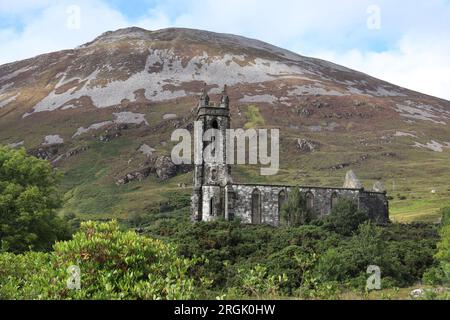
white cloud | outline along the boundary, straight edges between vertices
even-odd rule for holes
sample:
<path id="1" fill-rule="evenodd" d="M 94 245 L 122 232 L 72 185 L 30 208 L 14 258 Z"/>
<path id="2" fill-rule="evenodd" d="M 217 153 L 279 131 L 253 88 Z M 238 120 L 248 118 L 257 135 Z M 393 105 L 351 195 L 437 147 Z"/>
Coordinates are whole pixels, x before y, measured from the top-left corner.
<path id="1" fill-rule="evenodd" d="M 10 14 L 20 14 L 22 15 L 27 12 L 43 8 L 47 6 L 53 2 L 49 0 L 15 0 L 13 1 L 0 1 L 0 12 Z"/>
<path id="2" fill-rule="evenodd" d="M 21 14 L 20 20 L 25 24 L 22 30 L 11 28 L 0 29 L 0 64 L 32 57 L 41 54 L 66 49 L 70 49 L 92 40 L 104 32 L 135 25 L 149 29 L 158 29 L 168 27 L 170 23 L 169 18 L 161 11 L 154 9 L 149 11 L 142 17 L 134 21 L 129 21 L 125 15 L 109 6 L 104 0 L 83 0 L 35 1 L 18 0 L 11 6 L 6 6 L 0 1 L 0 15 L 10 14 Z M 79 9 L 79 28 L 74 28 L 74 15 L 78 14 L 77 10 L 72 10 L 74 6 Z M 28 14 L 35 9 L 40 9 L 38 14 Z"/>
<path id="3" fill-rule="evenodd" d="M 125 20 L 121 14 L 110 9 L 100 1 L 78 1 L 77 5 L 80 7 L 80 29 L 69 29 L 68 23 L 72 13 L 67 11 L 71 5 L 71 1 L 60 1 L 56 4 L 45 7 L 39 14 L 34 16 L 26 21 L 23 30 L 19 31 L 10 29 L 4 32 L 0 33 L 0 63 L 18 60 L 34 56 L 42 53 L 64 49 L 70 49 L 97 36 L 109 28 L 113 29 L 127 25 Z"/>
<path id="4" fill-rule="evenodd" d="M 155 30 L 171 26 L 186 27 L 238 34 L 266 41 L 302 54 L 323 58 L 364 72 L 390 82 L 426 93 L 450 99 L 449 81 L 450 57 L 450 3 L 446 0 L 435 0 L 402 2 L 387 0 L 336 1 L 328 0 L 282 0 L 274 1 L 252 0 L 152 0 L 153 8 L 142 8 L 142 16 L 132 21 L 122 13 L 108 5 L 106 0 L 68 0 L 46 1 L 16 0 L 7 4 L 0 0 L 0 15 L 18 16 L 24 27 L 19 31 L 13 28 L 0 29 L 0 64 L 33 56 L 41 53 L 71 48 L 91 40 L 103 32 L 133 25 Z M 75 3 L 81 8 L 81 27 L 78 31 L 67 28 L 67 7 Z M 381 30 L 371 30 L 367 28 L 367 8 L 371 5 L 377 5 L 381 12 Z"/>
<path id="5" fill-rule="evenodd" d="M 398 47 L 391 50 L 380 52 L 364 51 L 353 49 L 342 53 L 330 52 L 332 51 L 311 53 L 316 57 L 335 62 L 342 65 L 364 72 L 370 75 L 401 86 L 424 93 L 450 100 L 450 44 L 445 35 L 436 34 L 429 37 L 425 37 L 406 35 L 398 42 Z"/>

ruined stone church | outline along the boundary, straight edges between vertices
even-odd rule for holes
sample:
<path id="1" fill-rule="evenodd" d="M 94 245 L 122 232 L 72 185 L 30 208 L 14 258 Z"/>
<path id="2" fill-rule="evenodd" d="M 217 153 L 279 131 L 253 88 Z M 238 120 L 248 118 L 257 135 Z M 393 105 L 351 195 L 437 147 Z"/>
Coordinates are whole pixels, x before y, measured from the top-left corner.
<path id="1" fill-rule="evenodd" d="M 240 219 L 242 223 L 253 224 L 266 224 L 274 226 L 280 226 L 280 210 L 293 188 L 299 188 L 306 196 L 307 207 L 318 217 L 328 216 L 340 198 L 349 198 L 356 202 L 359 208 L 367 213 L 370 219 L 378 223 L 386 223 L 389 218 L 389 207 L 386 192 L 378 192 L 366 191 L 363 187 L 353 188 L 347 188 L 277 185 L 254 184 L 250 183 L 240 184 L 233 183 L 231 176 L 231 166 L 226 163 L 226 152 L 223 152 L 223 161 L 209 162 L 202 160 L 201 164 L 196 164 L 194 168 L 193 191 L 191 209 L 192 221 L 213 221 L 220 218 L 227 220 Z M 226 130 L 230 128 L 230 119 L 229 98 L 224 88 L 220 102 L 217 106 L 210 103 L 210 99 L 206 92 L 202 93 L 197 109 L 196 120 L 202 123 L 204 131 L 211 129 L 218 129 L 226 138 Z M 203 147 L 199 151 L 203 153 L 208 143 L 203 142 L 202 136 L 197 138 L 202 140 L 197 142 Z M 225 150 L 227 143 L 224 138 L 223 145 Z"/>

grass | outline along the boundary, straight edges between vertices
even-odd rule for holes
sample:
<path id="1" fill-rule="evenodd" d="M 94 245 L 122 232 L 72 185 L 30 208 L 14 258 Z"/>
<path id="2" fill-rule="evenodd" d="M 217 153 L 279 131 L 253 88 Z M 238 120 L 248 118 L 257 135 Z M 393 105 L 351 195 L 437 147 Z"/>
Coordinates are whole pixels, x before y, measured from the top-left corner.
<path id="1" fill-rule="evenodd" d="M 385 289 L 370 291 L 369 293 L 353 292 L 345 292 L 339 295 L 339 300 L 412 300 L 412 297 L 410 295 L 411 291 L 420 288 L 425 288 L 421 285 L 416 285 L 418 286 L 414 286 L 403 288 L 395 288 Z"/>
<path id="2" fill-rule="evenodd" d="M 232 107 L 232 127 L 256 128 L 261 127 L 280 127 L 280 170 L 275 176 L 260 176 L 260 166 L 232 166 L 232 173 L 235 182 L 328 186 L 337 187 L 342 186 L 346 171 L 352 168 L 369 191 L 375 181 L 380 180 L 384 182 L 391 200 L 390 205 L 391 219 L 401 222 L 422 221 L 438 221 L 438 209 L 450 203 L 450 149 L 446 148 L 442 153 L 412 147 L 415 141 L 425 143 L 431 140 L 448 141 L 450 129 L 423 121 L 419 126 L 394 119 L 365 122 L 332 120 L 339 122 L 339 128 L 334 130 L 323 129 L 318 132 L 311 132 L 306 128 L 313 125 L 327 128 L 331 120 L 322 117 L 317 119 L 301 118 L 287 109 L 276 115 L 273 109 L 263 106 L 250 105 L 241 109 L 246 117 L 237 117 Z M 19 122 L 12 119 L 12 115 L 0 119 L 3 128 L 0 132 L 0 144 L 25 140 L 25 147 L 34 147 L 42 142 L 44 135 L 59 134 L 68 142 L 62 147 L 61 152 L 82 145 L 90 146 L 88 150 L 65 161 L 59 169 L 64 173 L 61 189 L 66 201 L 62 213 L 72 212 L 86 218 L 119 217 L 146 211 L 154 205 L 169 198 L 168 193 L 178 190 L 178 183 L 192 184 L 191 174 L 178 176 L 163 183 L 153 178 L 119 187 L 114 184 L 117 178 L 138 169 L 146 161 L 146 157 L 137 151 L 140 145 L 145 143 L 155 149 L 157 155 L 169 155 L 171 148 L 170 136 L 174 128 L 174 121 L 162 121 L 163 114 L 176 113 L 180 120 L 191 112 L 193 106 L 185 102 L 165 104 L 156 104 L 129 110 L 145 114 L 150 126 L 125 130 L 122 136 L 107 143 L 100 142 L 89 133 L 73 140 L 69 140 L 78 127 L 112 119 L 111 111 L 100 109 L 95 112 L 78 110 L 56 113 L 51 119 L 44 112 Z M 302 153 L 295 147 L 298 138 L 313 140 L 321 145 L 315 153 Z M 418 137 L 395 137 L 388 141 L 380 141 L 380 137 L 395 133 L 396 131 L 416 132 Z M 330 168 L 341 163 L 351 163 L 347 168 L 336 170 Z M 369 159 L 358 161 L 362 155 L 369 155 Z M 384 154 L 395 154 L 391 158 Z M 183 191 L 189 193 L 189 188 Z"/>
<path id="3" fill-rule="evenodd" d="M 141 143 L 138 139 L 133 139 L 128 136 L 122 136 L 109 142 L 91 141 L 90 147 L 87 151 L 68 160 L 61 169 L 64 173 L 61 186 L 61 190 L 64 195 L 64 205 L 60 214 L 74 213 L 83 219 L 125 218 L 137 214 L 150 211 L 155 205 L 168 199 L 172 193 L 177 192 L 191 193 L 190 189 L 180 189 L 177 184 L 184 183 L 190 183 L 192 177 L 188 174 L 180 175 L 166 182 L 162 182 L 152 176 L 141 182 L 135 182 L 120 186 L 114 184 L 117 178 L 127 173 L 139 169 L 138 164 L 146 159 L 142 154 L 136 154 L 134 161 L 129 163 L 130 155 L 133 155 Z"/>
<path id="4" fill-rule="evenodd" d="M 95 142 L 87 152 L 71 159 L 62 169 L 65 173 L 63 184 L 66 202 L 63 212 L 74 212 L 88 218 L 112 216 L 119 217 L 146 210 L 153 204 L 167 199 L 167 192 L 179 190 L 177 184 L 182 183 L 191 184 L 191 174 L 180 175 L 163 183 L 152 177 L 141 182 L 135 182 L 119 187 L 114 184 L 114 177 L 132 171 L 140 161 L 134 160 L 132 165 L 126 166 L 129 157 L 140 144 L 123 136 L 108 143 Z M 385 184 L 389 195 L 394 198 L 390 201 L 391 219 L 400 222 L 423 221 L 435 221 L 439 219 L 438 211 L 445 205 L 450 204 L 450 192 L 443 187 L 439 188 L 435 186 L 444 186 L 450 177 L 450 171 L 429 180 L 430 172 L 444 166 L 441 161 L 420 170 L 424 163 L 418 160 L 413 166 L 405 160 L 396 160 L 372 159 L 353 168 L 368 190 L 379 176 Z M 232 172 L 235 182 L 269 183 L 274 184 L 279 183 L 297 185 L 342 186 L 345 173 L 349 168 L 338 170 L 327 169 L 328 165 L 357 158 L 354 154 L 322 151 L 312 155 L 289 155 L 290 151 L 286 154 L 282 154 L 281 168 L 276 176 L 260 176 L 260 166 L 232 166 Z M 431 194 L 432 189 L 437 189 L 437 193 Z M 191 189 L 185 189 L 186 194 Z"/>
<path id="5" fill-rule="evenodd" d="M 257 106 L 251 105 L 247 107 L 246 114 L 245 112 L 248 121 L 245 125 L 244 128 L 246 129 L 250 129 L 258 127 L 263 126 L 265 125 L 265 121 L 261 114 L 259 109 Z"/>

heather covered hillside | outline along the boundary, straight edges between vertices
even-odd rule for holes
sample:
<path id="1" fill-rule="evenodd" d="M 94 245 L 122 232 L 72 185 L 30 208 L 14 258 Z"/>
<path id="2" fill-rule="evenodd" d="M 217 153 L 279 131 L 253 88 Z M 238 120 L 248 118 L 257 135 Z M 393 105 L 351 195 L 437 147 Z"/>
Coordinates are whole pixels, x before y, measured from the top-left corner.
<path id="1" fill-rule="evenodd" d="M 136 28 L 129 28 L 105 33 L 91 42 L 70 50 L 56 52 L 0 66 L 0 144 L 16 148 L 25 147 L 29 153 L 50 161 L 63 175 L 60 189 L 64 202 L 61 212 L 87 218 L 127 218 L 146 213 L 159 212 L 161 207 L 176 195 L 182 198 L 191 193 L 191 168 L 174 168 L 168 159 L 172 145 L 169 138 L 175 128 L 191 128 L 198 96 L 205 81 L 213 102 L 217 101 L 223 86 L 227 84 L 231 102 L 232 127 L 253 127 L 280 128 L 281 169 L 277 176 L 261 177 L 257 166 L 240 166 L 232 168 L 235 181 L 341 186 L 346 170 L 353 169 L 368 190 L 378 180 L 382 180 L 391 199 L 391 218 L 401 221 L 425 220 L 434 222 L 439 218 L 438 209 L 450 202 L 450 190 L 448 183 L 450 176 L 450 102 L 401 88 L 366 75 L 322 60 L 305 57 L 260 41 L 233 35 L 186 29 L 167 29 L 152 31 Z"/>

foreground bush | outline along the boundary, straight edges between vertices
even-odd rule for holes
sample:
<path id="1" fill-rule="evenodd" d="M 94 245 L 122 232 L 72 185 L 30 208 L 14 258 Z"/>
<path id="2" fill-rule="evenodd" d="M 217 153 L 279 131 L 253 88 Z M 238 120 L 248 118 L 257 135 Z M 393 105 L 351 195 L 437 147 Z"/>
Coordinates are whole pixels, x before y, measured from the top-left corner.
<path id="1" fill-rule="evenodd" d="M 200 281 L 196 280 L 192 274 L 193 267 L 201 261 L 195 258 L 190 259 L 178 257 L 175 247 L 154 239 L 140 236 L 131 231 L 126 232 L 120 231 L 117 222 L 103 223 L 88 222 L 82 224 L 80 231 L 73 236 L 73 240 L 55 244 L 53 253 L 40 253 L 30 252 L 19 255 L 5 253 L 0 255 L 0 299 L 192 299 L 197 297 L 199 290 L 195 287 Z M 71 266 L 77 266 L 80 271 L 80 289 L 68 289 L 68 283 L 76 286 L 76 281 L 69 271 Z"/>
<path id="2" fill-rule="evenodd" d="M 437 263 L 437 266 L 430 268 L 424 276 L 424 280 L 429 283 L 433 285 L 441 285 L 445 288 L 441 294 L 437 294 L 430 297 L 433 298 L 450 299 L 450 207 L 442 209 L 442 218 L 440 231 L 441 241 L 437 245 L 437 252 L 435 256 L 435 259 Z"/>
<path id="3" fill-rule="evenodd" d="M 193 224 L 181 217 L 176 219 L 168 217 L 148 226 L 145 231 L 150 237 L 160 237 L 166 241 L 176 243 L 180 256 L 189 257 L 203 255 L 210 261 L 197 270 L 203 275 L 214 281 L 211 289 L 217 291 L 216 295 L 227 294 L 229 288 L 236 288 L 236 294 L 242 291 L 243 286 L 239 270 L 251 270 L 259 265 L 267 268 L 267 276 L 277 278 L 286 274 L 288 280 L 279 284 L 279 291 L 282 296 L 321 297 L 329 298 L 336 295 L 336 289 L 364 291 L 368 276 L 366 272 L 369 265 L 377 265 L 381 268 L 382 288 L 410 286 L 421 281 L 424 271 L 434 264 L 433 256 L 436 252 L 436 244 L 439 239 L 435 225 L 429 224 L 390 224 L 383 226 L 377 226 L 368 222 L 361 224 L 355 223 L 351 229 L 355 229 L 350 236 L 340 234 L 323 225 L 304 225 L 296 227 L 278 228 L 261 225 L 243 225 L 238 222 L 219 221 L 215 222 Z M 352 221 L 360 221 L 358 216 Z"/>
<path id="4" fill-rule="evenodd" d="M 226 294 L 221 296 L 222 298 L 233 299 L 246 298 L 251 297 L 259 299 L 274 299 L 280 297 L 281 293 L 281 284 L 288 282 L 288 278 L 286 274 L 276 276 L 268 272 L 267 267 L 259 265 L 259 264 L 251 268 L 238 268 L 237 273 L 238 284 L 239 285 L 227 288 Z"/>

